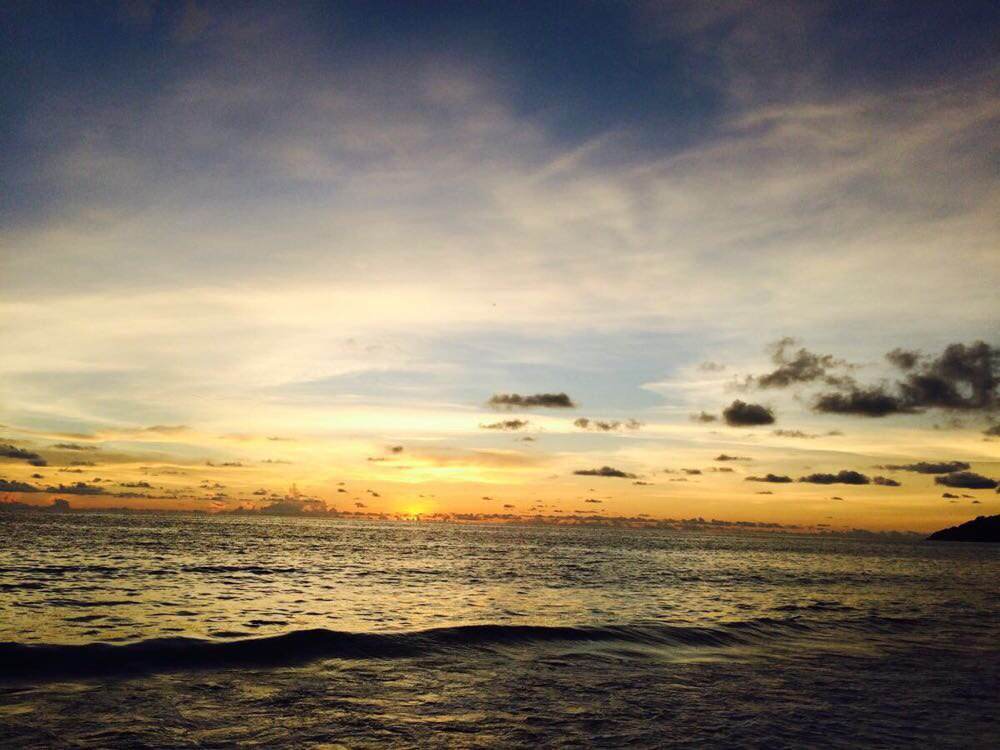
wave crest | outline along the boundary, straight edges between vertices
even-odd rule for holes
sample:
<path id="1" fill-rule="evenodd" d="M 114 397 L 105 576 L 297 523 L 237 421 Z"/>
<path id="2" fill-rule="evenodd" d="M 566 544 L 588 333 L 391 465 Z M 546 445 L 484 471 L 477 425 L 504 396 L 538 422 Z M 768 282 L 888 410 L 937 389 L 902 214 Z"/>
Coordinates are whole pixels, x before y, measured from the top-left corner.
<path id="1" fill-rule="evenodd" d="M 614 642 L 642 647 L 721 647 L 752 644 L 814 629 L 814 625 L 794 617 L 786 619 L 764 618 L 705 627 L 660 625 L 636 627 L 586 627 L 491 624 L 454 626 L 399 633 L 361 633 L 321 629 L 299 630 L 276 636 L 225 641 L 181 637 L 152 639 L 120 645 L 99 642 L 79 645 L 0 643 L 0 662 L 5 668 L 0 675 L 0 681 L 32 681 L 65 677 L 101 677 L 165 671 L 294 665 L 326 658 L 360 659 L 413 657 L 435 653 L 549 642 Z"/>

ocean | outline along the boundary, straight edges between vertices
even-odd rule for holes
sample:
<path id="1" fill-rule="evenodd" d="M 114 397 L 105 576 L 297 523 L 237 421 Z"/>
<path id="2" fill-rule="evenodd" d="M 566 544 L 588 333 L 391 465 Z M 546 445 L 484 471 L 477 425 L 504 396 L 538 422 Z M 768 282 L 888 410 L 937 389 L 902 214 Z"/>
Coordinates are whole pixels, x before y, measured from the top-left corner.
<path id="1" fill-rule="evenodd" d="M 0 746 L 14 748 L 653 747 L 998 747 L 1000 739 L 1000 546 L 771 533 L 712 533 L 574 526 L 472 525 L 160 514 L 10 513 L 0 515 Z"/>

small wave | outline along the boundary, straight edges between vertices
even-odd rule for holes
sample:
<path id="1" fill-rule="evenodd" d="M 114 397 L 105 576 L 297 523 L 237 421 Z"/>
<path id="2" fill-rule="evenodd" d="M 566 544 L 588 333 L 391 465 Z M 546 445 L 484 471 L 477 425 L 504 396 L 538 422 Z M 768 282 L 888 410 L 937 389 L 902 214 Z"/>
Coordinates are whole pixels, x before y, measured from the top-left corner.
<path id="1" fill-rule="evenodd" d="M 122 572 L 122 568 L 100 565 L 84 565 L 28 565 L 0 567 L 0 574 L 53 576 L 67 574 L 89 573 L 105 575 L 112 575 Z"/>
<path id="2" fill-rule="evenodd" d="M 41 582 L 30 582 L 6 583 L 0 583 L 0 592 L 8 592 L 24 590 L 39 590 L 45 588 L 45 584 Z"/>
<path id="3" fill-rule="evenodd" d="M 612 627 L 583 627 L 485 624 L 444 627 L 400 633 L 361 633 L 320 629 L 300 630 L 277 636 L 220 641 L 181 637 L 160 638 L 120 645 L 99 642 L 79 645 L 0 643 L 1 682 L 35 681 L 65 677 L 101 677 L 153 672 L 248 667 L 291 666 L 321 659 L 401 658 L 502 646 L 517 646 L 549 642 L 613 642 L 649 647 L 720 647 L 750 645 L 813 630 L 816 626 L 793 617 L 788 619 L 763 618 L 708 627 L 680 626 Z"/>
<path id="4" fill-rule="evenodd" d="M 256 565 L 239 566 L 235 565 L 190 565 L 180 567 L 179 572 L 186 573 L 209 574 L 238 574 L 264 576 L 280 574 L 293 574 L 299 572 L 297 568 L 287 567 L 272 567 Z M 157 573 L 163 572 L 158 570 L 152 572 Z"/>
<path id="5" fill-rule="evenodd" d="M 817 600 L 812 602 L 799 604 L 790 604 L 775 606 L 773 611 L 786 612 L 809 611 L 852 611 L 856 608 L 831 600 Z"/>

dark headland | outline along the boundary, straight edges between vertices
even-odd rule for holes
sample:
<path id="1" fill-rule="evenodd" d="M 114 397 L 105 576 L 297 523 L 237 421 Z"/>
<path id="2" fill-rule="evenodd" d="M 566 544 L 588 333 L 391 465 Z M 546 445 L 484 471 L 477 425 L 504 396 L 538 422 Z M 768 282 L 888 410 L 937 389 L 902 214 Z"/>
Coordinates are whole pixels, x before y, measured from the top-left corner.
<path id="1" fill-rule="evenodd" d="M 947 528 L 933 533 L 927 539 L 931 541 L 949 541 L 1000 542 L 1000 514 L 991 516 L 980 516 L 975 519 L 954 527 Z"/>

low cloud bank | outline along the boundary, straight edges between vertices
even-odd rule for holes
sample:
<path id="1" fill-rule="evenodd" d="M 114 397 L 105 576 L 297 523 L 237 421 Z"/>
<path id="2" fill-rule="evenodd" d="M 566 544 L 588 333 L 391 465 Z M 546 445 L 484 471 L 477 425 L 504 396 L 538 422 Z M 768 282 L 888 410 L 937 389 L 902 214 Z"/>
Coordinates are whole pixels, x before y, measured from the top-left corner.
<path id="1" fill-rule="evenodd" d="M 609 466 L 604 466 L 599 468 L 593 469 L 576 470 L 573 473 L 580 476 L 589 476 L 633 479 L 637 478 L 635 474 L 628 473 Z"/>

